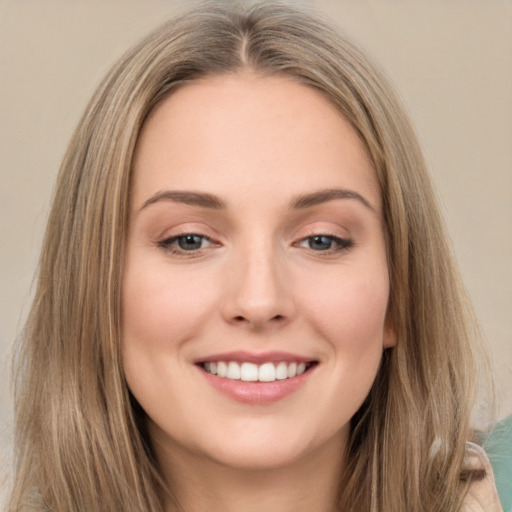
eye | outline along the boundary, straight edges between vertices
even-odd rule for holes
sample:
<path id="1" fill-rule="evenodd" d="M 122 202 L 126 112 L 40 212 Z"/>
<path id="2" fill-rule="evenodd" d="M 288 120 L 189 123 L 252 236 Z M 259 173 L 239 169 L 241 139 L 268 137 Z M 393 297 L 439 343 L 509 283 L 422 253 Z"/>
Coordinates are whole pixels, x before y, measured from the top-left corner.
<path id="1" fill-rule="evenodd" d="M 174 236 L 161 241 L 157 244 L 163 248 L 172 252 L 178 253 L 199 251 L 213 244 L 207 236 L 191 233 L 187 233 Z"/>
<path id="2" fill-rule="evenodd" d="M 306 238 L 300 241 L 299 246 L 304 247 L 317 252 L 332 252 L 347 249 L 353 246 L 353 241 L 330 235 L 315 235 Z"/>

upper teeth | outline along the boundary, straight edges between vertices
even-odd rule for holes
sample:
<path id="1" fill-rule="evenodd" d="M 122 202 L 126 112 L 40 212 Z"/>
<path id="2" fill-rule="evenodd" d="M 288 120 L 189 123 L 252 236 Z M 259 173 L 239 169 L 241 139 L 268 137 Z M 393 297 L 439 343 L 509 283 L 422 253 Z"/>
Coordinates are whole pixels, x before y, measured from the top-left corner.
<path id="1" fill-rule="evenodd" d="M 233 361 L 229 362 L 220 361 L 216 362 L 207 362 L 202 365 L 207 372 L 218 376 L 234 380 L 240 380 L 250 382 L 254 382 L 258 381 L 265 382 L 272 382 L 276 380 L 282 380 L 300 375 L 306 370 L 306 363 L 298 363 L 294 362 L 290 363 L 283 362 L 275 363 L 269 362 L 259 365 L 248 362 L 239 363 Z"/>

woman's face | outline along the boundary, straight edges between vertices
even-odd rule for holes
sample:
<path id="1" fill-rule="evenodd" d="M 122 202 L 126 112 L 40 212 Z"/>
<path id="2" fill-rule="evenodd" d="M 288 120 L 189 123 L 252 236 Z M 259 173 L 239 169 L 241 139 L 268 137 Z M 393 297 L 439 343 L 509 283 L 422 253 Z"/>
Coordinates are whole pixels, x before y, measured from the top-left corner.
<path id="1" fill-rule="evenodd" d="M 389 287 L 379 188 L 374 171 L 351 125 L 317 92 L 286 77 L 260 77 L 246 73 L 200 80 L 177 90 L 154 111 L 142 129 L 135 154 L 132 205 L 123 288 L 123 362 L 128 386 L 149 417 L 149 431 L 158 452 L 210 459 L 229 466 L 250 468 L 279 467 L 314 455 L 340 453 L 346 441 L 350 420 L 365 399 L 376 376 L 384 347 L 394 344 L 393 333 L 386 319 Z"/>

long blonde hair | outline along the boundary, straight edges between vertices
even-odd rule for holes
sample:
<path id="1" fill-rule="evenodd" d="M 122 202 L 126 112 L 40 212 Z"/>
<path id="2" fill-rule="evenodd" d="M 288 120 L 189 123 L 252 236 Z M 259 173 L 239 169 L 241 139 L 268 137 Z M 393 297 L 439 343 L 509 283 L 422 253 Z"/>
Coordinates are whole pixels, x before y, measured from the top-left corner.
<path id="1" fill-rule="evenodd" d="M 381 187 L 391 282 L 390 313 L 398 339 L 397 347 L 385 351 L 380 372 L 369 396 L 353 419 L 344 480 L 340 484 L 339 509 L 362 512 L 458 511 L 465 491 L 460 478 L 466 442 L 474 437 L 470 422 L 480 355 L 475 321 L 456 270 L 418 142 L 400 104 L 385 79 L 362 51 L 318 17 L 286 4 L 264 2 L 247 8 L 237 3 L 212 2 L 199 7 L 161 26 L 122 58 L 100 84 L 74 134 L 62 164 L 40 259 L 36 294 L 16 358 L 16 473 L 9 511 L 48 510 L 53 512 L 160 511 L 173 492 L 161 480 L 146 434 L 144 413 L 126 388 L 120 356 L 120 320 L 124 249 L 130 198 L 131 162 L 139 131 L 150 110 L 176 88 L 203 76 L 233 73 L 246 67 L 262 75 L 284 74 L 319 91 L 348 119 L 365 145 Z"/>

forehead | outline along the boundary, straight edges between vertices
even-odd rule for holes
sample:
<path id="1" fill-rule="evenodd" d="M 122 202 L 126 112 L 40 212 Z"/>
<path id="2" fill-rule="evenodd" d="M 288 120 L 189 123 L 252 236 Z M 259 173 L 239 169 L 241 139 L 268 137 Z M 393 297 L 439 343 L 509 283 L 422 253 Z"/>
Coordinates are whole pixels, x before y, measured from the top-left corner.
<path id="1" fill-rule="evenodd" d="M 148 118 L 139 135 L 134 160 L 134 193 L 137 201 L 163 187 L 193 189 L 199 187 L 217 195 L 236 186 L 241 190 L 248 187 L 258 188 L 260 182 L 267 184 L 267 189 L 283 187 L 283 180 L 288 180 L 287 189 L 303 193 L 309 188 L 331 188 L 357 185 L 378 209 L 380 205 L 380 192 L 374 171 L 358 136 L 345 118 L 317 91 L 288 77 L 280 76 L 261 77 L 248 72 L 223 76 L 215 76 L 196 81 L 180 88 L 158 105 Z"/>

